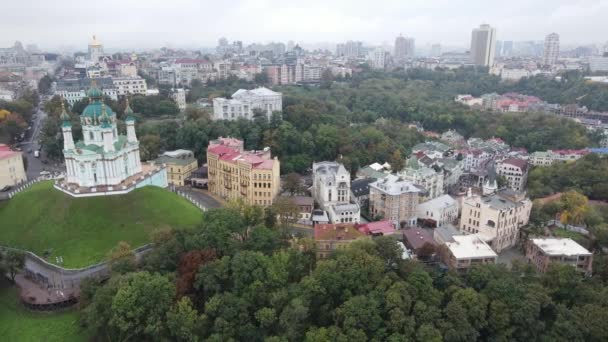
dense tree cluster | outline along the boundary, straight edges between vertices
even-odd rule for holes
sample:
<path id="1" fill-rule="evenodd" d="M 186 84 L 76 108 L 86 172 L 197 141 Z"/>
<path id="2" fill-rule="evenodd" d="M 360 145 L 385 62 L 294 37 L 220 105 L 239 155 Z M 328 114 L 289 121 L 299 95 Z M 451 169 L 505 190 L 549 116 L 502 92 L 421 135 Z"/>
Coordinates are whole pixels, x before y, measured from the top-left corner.
<path id="1" fill-rule="evenodd" d="M 454 95 L 464 92 L 476 94 L 488 92 L 501 85 L 496 77 L 475 69 L 460 69 L 453 71 L 429 71 L 414 69 L 406 72 L 385 73 L 366 71 L 351 79 L 325 83 L 324 87 L 302 86 L 288 86 L 275 88 L 284 94 L 282 115 L 275 114 L 268 122 L 261 114 L 252 121 L 210 121 L 207 109 L 188 109 L 184 122 L 171 119 L 138 122 L 137 132 L 146 158 L 154 158 L 160 151 L 181 148 L 193 150 L 200 161 L 204 161 L 206 147 L 209 141 L 227 135 L 244 139 L 247 149 L 259 149 L 269 145 L 282 162 L 282 173 L 301 172 L 310 167 L 312 161 L 340 159 L 351 170 L 375 161 L 399 162 L 408 155 L 412 146 L 424 140 L 423 136 L 408 126 L 412 122 L 421 122 L 426 130 L 442 132 L 454 128 L 467 137 L 500 137 L 513 146 L 524 147 L 531 151 L 561 148 L 582 148 L 593 144 L 593 137 L 580 125 L 570 120 L 549 115 L 524 113 L 495 114 L 472 110 L 453 101 Z M 228 96 L 240 87 L 250 88 L 261 84 L 231 78 L 204 85 L 193 81 L 188 97 L 190 101 L 218 96 Z M 149 97 L 137 97 L 132 98 L 133 110 L 156 111 L 143 117 L 162 115 L 155 106 L 146 107 L 140 102 Z M 121 116 L 123 105 L 110 101 L 109 105 Z M 77 110 L 87 103 L 74 105 Z"/>
<path id="2" fill-rule="evenodd" d="M 314 244 L 306 238 L 292 240 L 289 248 L 283 240 L 284 235 L 276 228 L 265 224 L 266 216 L 261 208 L 240 205 L 205 212 L 200 228 L 188 231 L 162 231 L 155 235 L 156 248 L 146 257 L 141 268 L 135 272 L 117 273 L 104 285 L 88 282 L 83 285 L 82 323 L 95 331 L 101 340 L 133 340 L 220 341 L 435 341 L 531 341 L 540 340 L 563 341 L 605 341 L 608 335 L 604 322 L 608 319 L 608 298 L 602 276 L 586 279 L 571 267 L 555 265 L 544 275 L 538 275 L 530 265 L 515 264 L 511 270 L 501 265 L 480 266 L 463 275 L 443 271 L 411 261 L 403 261 L 395 239 L 388 237 L 355 242 L 326 260 L 316 260 Z"/>
<path id="3" fill-rule="evenodd" d="M 528 194 L 533 198 L 544 197 L 558 192 L 562 192 L 570 190 L 576 190 L 594 200 L 608 201 L 608 157 L 595 154 L 589 154 L 574 162 L 566 163 L 558 163 L 548 167 L 537 167 L 532 169 L 529 174 L 528 181 Z"/>
<path id="4" fill-rule="evenodd" d="M 38 92 L 28 89 L 23 89 L 19 91 L 19 95 L 17 99 L 13 101 L 6 101 L 0 100 L 0 143 L 13 143 L 25 130 L 28 126 L 28 121 L 30 121 L 34 112 L 34 108 L 38 106 L 40 100 Z"/>

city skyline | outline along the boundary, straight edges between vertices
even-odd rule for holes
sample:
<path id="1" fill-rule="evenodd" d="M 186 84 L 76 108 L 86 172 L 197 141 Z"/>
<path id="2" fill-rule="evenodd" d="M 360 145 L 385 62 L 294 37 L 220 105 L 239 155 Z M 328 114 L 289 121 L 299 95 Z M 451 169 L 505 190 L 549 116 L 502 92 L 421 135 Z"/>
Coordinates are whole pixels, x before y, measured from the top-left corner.
<path id="1" fill-rule="evenodd" d="M 455 3 L 442 0 L 429 2 L 417 1 L 400 2 L 392 1 L 354 3 L 340 0 L 329 4 L 315 0 L 308 2 L 306 7 L 270 0 L 236 0 L 220 3 L 198 2 L 191 0 L 178 0 L 171 2 L 151 1 L 146 8 L 140 8 L 140 2 L 110 0 L 103 3 L 70 3 L 66 1 L 46 3 L 27 0 L 3 5 L 11 14 L 0 25 L 0 46 L 10 46 L 16 39 L 26 44 L 35 44 L 46 50 L 65 47 L 80 49 L 89 41 L 92 34 L 96 34 L 109 49 L 145 49 L 166 46 L 181 48 L 215 47 L 220 36 L 249 43 L 275 41 L 286 42 L 291 40 L 304 45 L 334 44 L 348 40 L 359 40 L 370 45 L 391 44 L 399 34 L 414 38 L 419 46 L 436 45 L 468 47 L 471 29 L 485 23 L 497 29 L 497 40 L 528 41 L 541 41 L 551 32 L 559 32 L 561 45 L 590 44 L 603 44 L 607 38 L 601 33 L 608 31 L 608 22 L 602 21 L 602 13 L 608 12 L 608 1 L 554 1 L 549 3 L 517 1 L 506 4 L 493 1 L 469 1 L 465 3 Z M 107 8 L 120 8 L 120 11 L 108 11 Z"/>

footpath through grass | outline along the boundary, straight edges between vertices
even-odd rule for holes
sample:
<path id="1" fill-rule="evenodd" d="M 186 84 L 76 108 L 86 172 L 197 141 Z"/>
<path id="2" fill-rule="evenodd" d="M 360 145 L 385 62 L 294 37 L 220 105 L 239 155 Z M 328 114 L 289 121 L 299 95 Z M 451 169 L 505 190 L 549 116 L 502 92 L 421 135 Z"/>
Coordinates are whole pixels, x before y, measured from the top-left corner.
<path id="1" fill-rule="evenodd" d="M 62 256 L 66 268 L 79 268 L 103 261 L 109 251 L 120 241 L 126 241 L 134 248 L 148 243 L 152 232 L 158 229 L 167 228 L 192 227 L 199 223 L 201 218 L 200 210 L 183 198 L 173 193 L 154 186 L 143 187 L 125 195 L 84 198 L 74 198 L 53 188 L 52 182 L 40 182 L 16 196 L 11 200 L 0 203 L 0 244 L 26 249 L 42 256 L 45 250 L 51 251 L 50 262 L 54 262 L 56 256 Z"/>
<path id="2" fill-rule="evenodd" d="M 78 323 L 78 315 L 75 311 L 71 311 L 58 313 L 37 313 L 28 311 L 20 304 L 18 296 L 18 289 L 3 279 L 0 279 L 0 341 L 25 342 L 33 341 L 37 342 L 42 341 L 87 341 L 89 333 L 81 328 Z"/>

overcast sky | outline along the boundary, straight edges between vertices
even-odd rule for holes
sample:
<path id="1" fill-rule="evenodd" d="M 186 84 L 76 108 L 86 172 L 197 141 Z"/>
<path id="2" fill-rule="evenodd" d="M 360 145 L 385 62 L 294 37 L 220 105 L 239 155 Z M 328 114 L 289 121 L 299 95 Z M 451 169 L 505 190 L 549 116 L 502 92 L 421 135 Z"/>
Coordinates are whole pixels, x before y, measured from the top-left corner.
<path id="1" fill-rule="evenodd" d="M 498 40 L 542 40 L 547 33 L 556 32 L 560 34 L 562 44 L 605 43 L 608 39 L 608 0 L 468 0 L 464 1 L 450 0 L 225 0 L 78 0 L 0 0 L 0 7 L 3 14 L 0 23 L 0 47 L 10 46 L 17 40 L 47 49 L 68 46 L 85 50 L 92 34 L 96 34 L 108 50 L 130 48 L 139 49 L 165 46 L 180 47 L 213 47 L 222 35 L 231 40 L 241 40 L 245 43 L 293 40 L 300 43 L 335 42 L 351 39 L 373 44 L 392 43 L 399 33 L 416 38 L 416 46 L 435 43 L 451 46 L 468 46 L 472 28 L 482 23 L 488 23 L 496 28 Z"/>

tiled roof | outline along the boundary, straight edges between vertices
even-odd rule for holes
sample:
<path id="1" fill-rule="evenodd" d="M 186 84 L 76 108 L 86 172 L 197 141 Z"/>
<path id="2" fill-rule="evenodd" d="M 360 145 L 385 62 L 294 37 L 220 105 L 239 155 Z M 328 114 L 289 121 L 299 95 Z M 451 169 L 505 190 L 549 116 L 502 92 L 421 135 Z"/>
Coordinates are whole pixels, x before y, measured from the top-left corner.
<path id="1" fill-rule="evenodd" d="M 385 220 L 381 221 L 373 222 L 358 225 L 357 228 L 359 231 L 367 235 L 379 235 L 377 234 L 386 235 L 392 234 L 395 232 L 395 228 L 393 224 L 390 220 Z"/>
<path id="2" fill-rule="evenodd" d="M 355 240 L 359 238 L 366 236 L 357 230 L 353 224 L 319 224 L 314 227 L 315 233 L 315 240 Z"/>

